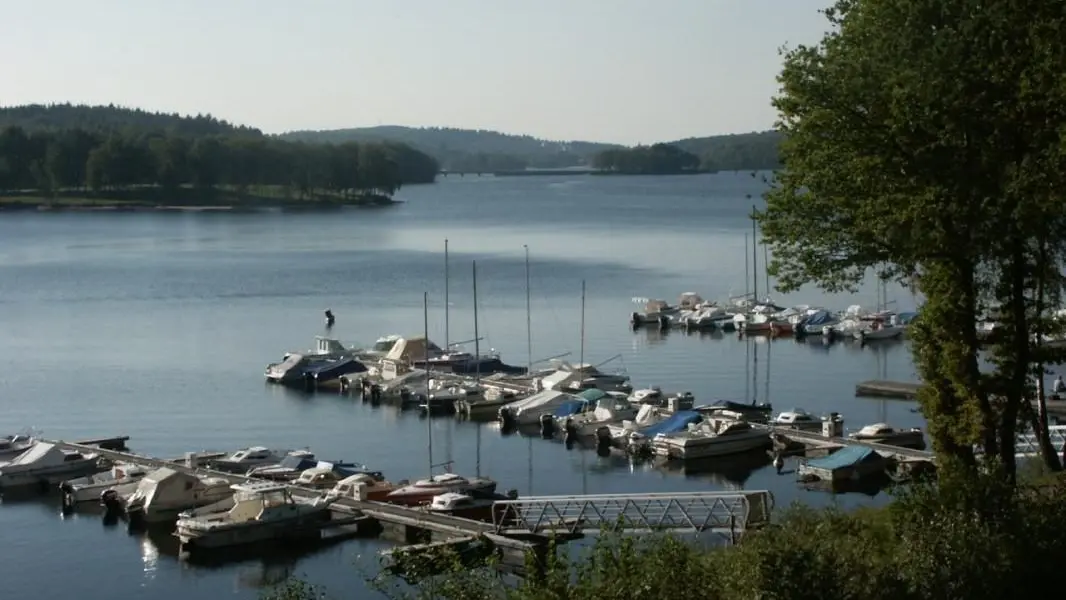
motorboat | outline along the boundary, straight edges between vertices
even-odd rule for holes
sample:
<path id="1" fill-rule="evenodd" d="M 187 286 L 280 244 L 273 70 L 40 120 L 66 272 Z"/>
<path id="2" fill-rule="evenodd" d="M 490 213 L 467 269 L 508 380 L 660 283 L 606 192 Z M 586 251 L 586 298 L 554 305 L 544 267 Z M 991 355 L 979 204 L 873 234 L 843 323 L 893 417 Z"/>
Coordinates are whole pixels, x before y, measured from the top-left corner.
<path id="1" fill-rule="evenodd" d="M 884 423 L 876 423 L 865 426 L 858 431 L 848 435 L 849 438 L 854 440 L 923 450 L 926 446 L 923 432 L 920 428 L 898 429 Z"/>
<path id="2" fill-rule="evenodd" d="M 629 380 L 629 376 L 623 373 L 606 373 L 592 365 L 587 364 L 573 365 L 562 361 L 552 360 L 555 370 L 539 378 L 535 384 L 538 390 L 554 390 L 572 392 L 578 392 L 588 389 L 596 388 L 605 391 L 632 392 L 632 386 Z"/>
<path id="3" fill-rule="evenodd" d="M 661 408 L 650 405 L 643 405 L 633 421 L 626 420 L 622 422 L 621 426 L 609 425 L 597 431 L 597 436 L 610 436 L 612 445 L 634 452 L 651 451 L 651 441 L 660 435 L 670 435 L 686 431 L 689 427 L 702 421 L 705 416 L 698 411 L 688 410 L 670 413 Z"/>
<path id="4" fill-rule="evenodd" d="M 85 502 L 98 502 L 103 492 L 109 489 L 124 486 L 131 493 L 148 472 L 139 465 L 123 463 L 117 463 L 110 470 L 78 478 L 70 479 L 61 483 L 59 487 L 63 495 L 63 503 L 67 506 L 71 506 Z"/>
<path id="5" fill-rule="evenodd" d="M 773 426 L 807 431 L 821 431 L 824 419 L 812 415 L 806 411 L 800 408 L 795 408 L 780 413 L 769 423 Z"/>
<path id="6" fill-rule="evenodd" d="M 407 481 L 394 484 L 371 474 L 359 473 L 347 477 L 336 483 L 330 492 L 331 495 L 349 498 L 354 498 L 373 501 L 385 501 L 388 495 L 407 484 Z M 298 480 L 293 485 L 304 487 L 303 481 Z"/>
<path id="7" fill-rule="evenodd" d="M 853 332 L 853 336 L 858 340 L 864 342 L 881 340 L 898 339 L 903 335 L 905 328 L 901 326 L 880 323 L 875 321 L 870 327 L 862 328 L 858 329 Z"/>
<path id="8" fill-rule="evenodd" d="M 713 410 L 726 411 L 739 414 L 746 418 L 758 420 L 768 419 L 772 411 L 772 403 L 758 403 L 755 399 L 750 403 L 746 403 L 727 400 L 718 400 L 709 407 Z"/>
<path id="9" fill-rule="evenodd" d="M 602 427 L 636 418 L 642 407 L 628 401 L 624 396 L 620 398 L 605 393 L 596 401 L 594 410 L 584 412 L 580 414 L 557 417 L 557 429 L 562 431 L 565 435 L 590 436 L 596 435 L 598 430 Z"/>
<path id="10" fill-rule="evenodd" d="M 379 337 L 370 348 L 356 351 L 356 355 L 360 358 L 371 361 L 378 360 L 385 357 L 402 337 L 399 335 L 394 334 Z"/>
<path id="11" fill-rule="evenodd" d="M 686 431 L 669 434 L 657 434 L 652 442 L 652 448 L 655 454 L 663 457 L 687 460 L 741 453 L 758 449 L 769 448 L 772 444 L 772 439 L 767 431 L 755 427 L 747 421 L 711 417 L 688 427 Z"/>
<path id="12" fill-rule="evenodd" d="M 136 490 L 122 503 L 121 498 L 106 492 L 102 502 L 110 511 L 123 507 L 129 517 L 148 523 L 166 522 L 175 519 L 182 511 L 215 503 L 232 495 L 229 481 L 220 477 L 200 477 L 181 471 L 164 467 L 147 474 L 138 484 Z"/>
<path id="13" fill-rule="evenodd" d="M 0 437 L 0 462 L 9 460 L 26 451 L 36 443 L 36 438 L 30 435 L 17 434 Z"/>
<path id="14" fill-rule="evenodd" d="M 652 387 L 635 390 L 628 396 L 628 400 L 632 403 L 637 404 L 648 404 L 659 405 L 664 395 L 661 389 L 657 385 Z"/>
<path id="15" fill-rule="evenodd" d="M 434 379 L 430 381 L 427 387 L 428 395 L 419 405 L 420 410 L 426 414 L 451 414 L 456 412 L 457 404 L 460 400 L 475 401 L 484 396 L 484 387 L 476 383 L 463 383 L 447 385 L 444 381 Z"/>
<path id="16" fill-rule="evenodd" d="M 279 540 L 319 537 L 322 526 L 331 520 L 330 504 L 332 500 L 326 497 L 320 497 L 310 501 L 294 498 L 287 486 L 269 482 L 232 485 L 233 503 L 231 508 L 215 512 L 193 511 L 180 514 L 177 521 L 175 532 L 184 550 L 201 550 L 228 547 Z"/>
<path id="17" fill-rule="evenodd" d="M 318 466 L 319 462 L 311 451 L 293 451 L 284 457 L 278 464 L 253 467 L 245 475 L 249 477 L 279 481 L 287 481 L 297 478 L 303 471 Z"/>
<path id="18" fill-rule="evenodd" d="M 677 318 L 682 310 L 681 306 L 671 305 L 664 300 L 658 299 L 638 298 L 634 298 L 633 302 L 638 304 L 642 303 L 644 308 L 644 312 L 633 312 L 630 316 L 630 324 L 634 327 L 639 327 L 643 325 L 657 325 L 661 327 L 669 327 Z"/>
<path id="19" fill-rule="evenodd" d="M 360 476 L 370 482 L 382 482 L 384 479 L 381 473 L 368 471 L 365 466 L 357 465 L 347 465 L 335 463 L 321 462 L 316 466 L 304 471 L 295 479 L 291 483 L 296 486 L 314 489 L 332 489 L 340 482 L 351 477 Z"/>
<path id="20" fill-rule="evenodd" d="M 583 402 L 574 395 L 566 392 L 549 389 L 545 389 L 526 398 L 499 408 L 498 413 L 499 420 L 505 428 L 534 425 L 538 424 L 542 418 L 552 419 L 558 409 L 565 406 L 575 406 L 567 403 Z"/>
<path id="21" fill-rule="evenodd" d="M 386 495 L 385 500 L 391 503 L 407 505 L 422 505 L 430 503 L 433 497 L 448 492 L 464 493 L 476 496 L 482 496 L 494 493 L 497 485 L 496 481 L 486 478 L 466 478 L 454 473 L 442 473 L 399 488 Z"/>
<path id="22" fill-rule="evenodd" d="M 494 494 L 483 497 L 477 497 L 467 494 L 452 492 L 441 494 L 433 497 L 429 505 L 423 508 L 427 513 L 442 514 L 479 521 L 494 522 L 494 510 L 500 510 L 503 514 L 515 510 L 505 505 L 496 505 L 500 501 L 516 500 L 518 496 L 517 492 L 512 490 L 508 495 Z"/>
<path id="23" fill-rule="evenodd" d="M 237 451 L 222 458 L 209 461 L 210 468 L 221 471 L 242 474 L 253 468 L 264 466 L 277 465 L 288 455 L 294 452 L 304 452 L 289 450 L 273 450 L 260 446 L 254 446 Z"/>
<path id="24" fill-rule="evenodd" d="M 52 443 L 36 442 L 31 447 L 7 461 L 0 463 L 0 490 L 34 485 L 53 486 L 66 480 L 102 471 L 103 462 L 97 454 L 66 450 Z"/>

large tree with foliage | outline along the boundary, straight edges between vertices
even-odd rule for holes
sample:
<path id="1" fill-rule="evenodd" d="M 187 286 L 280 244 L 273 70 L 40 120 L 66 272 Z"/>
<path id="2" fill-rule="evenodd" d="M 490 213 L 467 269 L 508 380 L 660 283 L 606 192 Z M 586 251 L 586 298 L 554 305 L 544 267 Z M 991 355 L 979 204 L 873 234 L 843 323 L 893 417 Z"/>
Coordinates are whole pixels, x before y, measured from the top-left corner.
<path id="1" fill-rule="evenodd" d="M 920 396 L 936 451 L 947 460 L 975 466 L 974 445 L 1013 471 L 1016 422 L 1028 406 L 1027 378 L 1032 362 L 1030 335 L 1045 315 L 1033 313 L 1034 268 L 1041 254 L 1044 266 L 1060 254 L 1064 208 L 1059 180 L 1064 172 L 1063 53 L 1062 36 L 1066 4 L 1045 0 L 976 2 L 972 0 L 842 0 L 826 12 L 833 28 L 817 46 L 801 46 L 787 53 L 775 105 L 780 114 L 783 165 L 760 219 L 775 256 L 773 267 L 785 290 L 811 282 L 833 291 L 853 289 L 871 269 L 914 284 L 926 300 L 912 338 L 916 364 L 925 385 Z M 981 373 L 975 321 L 992 302 L 1004 307 L 1006 339 L 996 353 L 998 368 L 994 374 Z"/>

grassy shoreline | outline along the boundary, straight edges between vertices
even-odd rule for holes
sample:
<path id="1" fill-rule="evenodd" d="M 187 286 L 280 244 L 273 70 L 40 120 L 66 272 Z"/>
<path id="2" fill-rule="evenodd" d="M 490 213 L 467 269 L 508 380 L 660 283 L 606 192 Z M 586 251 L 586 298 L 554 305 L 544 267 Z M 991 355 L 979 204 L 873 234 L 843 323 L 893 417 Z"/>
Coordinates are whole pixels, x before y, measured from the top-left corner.
<path id="1" fill-rule="evenodd" d="M 49 194 L 26 190 L 4 194 L 0 192 L 0 212 L 29 211 L 101 211 L 120 212 L 151 211 L 174 212 L 252 212 L 262 210 L 333 210 L 348 207 L 379 207 L 400 203 L 390 196 L 367 193 L 346 195 L 318 191 L 298 198 L 278 187 L 262 186 L 243 190 L 220 188 L 205 190 L 190 189 L 165 190 L 155 187 L 146 187 L 97 192 L 88 192 L 80 190 L 65 190 Z"/>

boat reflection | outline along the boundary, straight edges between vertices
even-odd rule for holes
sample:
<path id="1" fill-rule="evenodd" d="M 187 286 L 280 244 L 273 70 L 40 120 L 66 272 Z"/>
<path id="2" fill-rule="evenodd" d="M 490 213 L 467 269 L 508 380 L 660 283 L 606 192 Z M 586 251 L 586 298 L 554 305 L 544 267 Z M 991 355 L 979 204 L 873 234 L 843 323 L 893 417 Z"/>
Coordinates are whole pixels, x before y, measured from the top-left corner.
<path id="1" fill-rule="evenodd" d="M 663 471 L 683 474 L 687 477 L 707 477 L 712 481 L 724 487 L 743 486 L 756 471 L 768 467 L 772 461 L 771 457 L 766 451 L 759 450 L 740 454 L 685 461 L 667 461 L 659 459 L 654 459 L 656 467 Z"/>

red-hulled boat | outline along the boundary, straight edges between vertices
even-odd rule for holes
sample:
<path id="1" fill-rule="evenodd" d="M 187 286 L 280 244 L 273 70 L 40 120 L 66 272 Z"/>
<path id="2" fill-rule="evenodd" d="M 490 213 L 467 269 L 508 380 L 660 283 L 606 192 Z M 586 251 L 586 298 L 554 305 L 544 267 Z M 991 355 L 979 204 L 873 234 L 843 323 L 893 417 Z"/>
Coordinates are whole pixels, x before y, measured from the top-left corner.
<path id="1" fill-rule="evenodd" d="M 427 512 L 443 514 L 474 520 L 489 522 L 494 522 L 494 511 L 500 513 L 500 519 L 514 520 L 514 509 L 508 505 L 496 506 L 496 501 L 517 499 L 517 492 L 513 490 L 506 495 L 496 494 L 477 496 L 469 494 L 450 492 L 434 496 L 430 504 L 424 508 Z"/>
<path id="2" fill-rule="evenodd" d="M 443 473 L 426 479 L 417 481 L 393 491 L 384 498 L 386 502 L 411 506 L 430 504 L 435 496 L 451 492 L 475 496 L 485 496 L 494 494 L 497 484 L 494 480 L 486 478 L 466 478 L 454 473 Z"/>

